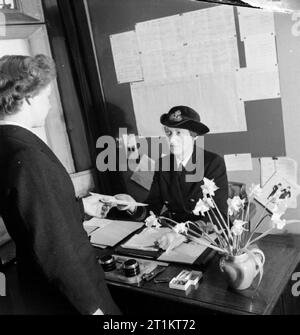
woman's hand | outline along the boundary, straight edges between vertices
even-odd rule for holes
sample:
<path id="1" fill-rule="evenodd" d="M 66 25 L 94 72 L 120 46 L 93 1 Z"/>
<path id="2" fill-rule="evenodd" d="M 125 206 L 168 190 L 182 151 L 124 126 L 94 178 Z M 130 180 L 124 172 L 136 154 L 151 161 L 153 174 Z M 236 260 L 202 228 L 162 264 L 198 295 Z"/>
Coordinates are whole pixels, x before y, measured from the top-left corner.
<path id="1" fill-rule="evenodd" d="M 178 234 L 175 232 L 171 232 L 165 234 L 158 239 L 157 242 L 160 248 L 167 251 L 170 251 L 175 248 L 181 244 L 185 241 L 186 241 L 186 237 L 180 234 Z"/>
<path id="2" fill-rule="evenodd" d="M 129 195 L 127 194 L 118 194 L 113 197 L 118 200 L 122 200 L 128 202 L 135 202 L 135 199 Z M 136 210 L 136 206 L 124 205 L 117 205 L 117 209 L 121 211 L 129 211 L 130 213 L 134 213 Z"/>
<path id="3" fill-rule="evenodd" d="M 98 194 L 93 194 L 93 195 L 83 198 L 82 199 L 83 204 L 84 208 L 84 212 L 88 215 L 93 216 L 91 217 L 105 218 L 107 215 L 110 209 L 113 207 L 112 204 L 107 203 L 103 202 L 103 196 Z"/>

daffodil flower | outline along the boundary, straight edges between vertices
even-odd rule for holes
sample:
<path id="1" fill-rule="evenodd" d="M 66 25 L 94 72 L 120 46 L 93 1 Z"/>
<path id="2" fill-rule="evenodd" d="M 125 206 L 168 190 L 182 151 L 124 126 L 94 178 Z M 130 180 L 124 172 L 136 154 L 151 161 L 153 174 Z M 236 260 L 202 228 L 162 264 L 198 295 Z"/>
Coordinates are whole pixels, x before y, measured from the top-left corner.
<path id="1" fill-rule="evenodd" d="M 262 189 L 259 184 L 256 185 L 254 184 L 253 183 L 249 189 L 249 197 L 260 197 L 262 194 Z"/>
<path id="2" fill-rule="evenodd" d="M 157 218 L 153 212 L 150 212 L 150 216 L 145 219 L 145 225 L 149 228 L 159 228 L 161 226 Z"/>
<path id="3" fill-rule="evenodd" d="M 194 214 L 196 215 L 200 215 L 200 212 L 202 216 L 206 214 L 205 213 L 209 211 L 210 210 L 210 206 L 206 202 L 201 199 L 200 198 L 196 205 L 193 211 Z"/>
<path id="4" fill-rule="evenodd" d="M 232 215 L 236 213 L 241 209 L 245 206 L 244 205 L 245 199 L 242 200 L 239 196 L 235 196 L 231 199 L 228 199 L 227 201 L 228 207 L 228 211 L 229 215 Z"/>
<path id="5" fill-rule="evenodd" d="M 283 212 L 277 212 L 273 213 L 273 214 L 271 218 L 271 221 L 273 225 L 273 228 L 282 229 L 285 227 L 286 223 L 287 223 L 285 219 L 281 219 L 281 216 L 285 213 Z"/>
<path id="6" fill-rule="evenodd" d="M 202 185 L 201 186 L 202 190 L 204 195 L 208 195 L 213 196 L 215 195 L 215 191 L 216 191 L 220 188 L 218 187 L 217 187 L 213 180 L 208 179 L 204 177 L 203 180 L 204 184 Z"/>
<path id="7" fill-rule="evenodd" d="M 186 223 L 178 223 L 174 228 L 173 226 L 173 230 L 178 234 L 186 234 L 188 230 L 188 227 Z"/>
<path id="8" fill-rule="evenodd" d="M 236 220 L 233 223 L 233 225 L 231 229 L 231 230 L 234 235 L 238 236 L 242 235 L 243 231 L 246 231 L 247 229 L 243 227 L 247 222 L 248 221 Z"/>

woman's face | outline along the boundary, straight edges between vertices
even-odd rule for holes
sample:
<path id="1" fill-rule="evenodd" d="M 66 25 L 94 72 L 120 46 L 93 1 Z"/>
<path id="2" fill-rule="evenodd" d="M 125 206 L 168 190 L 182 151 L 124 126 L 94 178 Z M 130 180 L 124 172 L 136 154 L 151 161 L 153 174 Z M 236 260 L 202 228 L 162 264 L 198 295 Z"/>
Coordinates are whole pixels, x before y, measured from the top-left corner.
<path id="1" fill-rule="evenodd" d="M 169 142 L 170 150 L 174 155 L 178 156 L 182 156 L 185 154 L 184 153 L 188 152 L 193 148 L 194 140 L 189 131 L 185 129 L 164 127 L 165 132 Z"/>
<path id="2" fill-rule="evenodd" d="M 38 95 L 34 97 L 29 99 L 30 105 L 30 114 L 32 118 L 32 126 L 35 127 L 43 127 L 45 123 L 46 119 L 51 107 L 50 101 L 51 89 L 51 85 L 49 85 L 41 91 Z"/>

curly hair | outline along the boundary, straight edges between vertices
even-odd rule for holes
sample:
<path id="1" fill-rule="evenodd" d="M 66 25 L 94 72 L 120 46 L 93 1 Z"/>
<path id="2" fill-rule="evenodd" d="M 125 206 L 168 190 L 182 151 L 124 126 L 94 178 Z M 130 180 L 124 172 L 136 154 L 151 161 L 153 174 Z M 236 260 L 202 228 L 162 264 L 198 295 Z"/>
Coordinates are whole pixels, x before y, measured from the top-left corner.
<path id="1" fill-rule="evenodd" d="M 38 95 L 40 91 L 47 87 L 56 76 L 56 70 L 54 61 L 50 57 L 40 54 L 33 57 L 17 55 L 8 55 L 0 58 L 0 119 L 7 115 L 11 115 L 17 113 L 22 105 L 25 99 Z"/>

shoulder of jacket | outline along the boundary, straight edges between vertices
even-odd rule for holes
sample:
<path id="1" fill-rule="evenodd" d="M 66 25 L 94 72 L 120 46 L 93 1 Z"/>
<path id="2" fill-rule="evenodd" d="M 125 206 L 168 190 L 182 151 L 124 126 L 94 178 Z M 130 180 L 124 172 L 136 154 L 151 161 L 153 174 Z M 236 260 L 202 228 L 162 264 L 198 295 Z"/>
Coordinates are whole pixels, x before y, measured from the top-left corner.
<path id="1" fill-rule="evenodd" d="M 204 155 L 205 159 L 207 159 L 209 161 L 224 161 L 223 157 L 222 157 L 219 155 L 213 152 L 206 150 L 204 150 Z"/>

